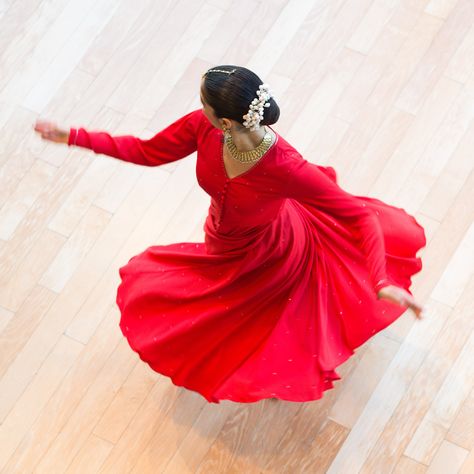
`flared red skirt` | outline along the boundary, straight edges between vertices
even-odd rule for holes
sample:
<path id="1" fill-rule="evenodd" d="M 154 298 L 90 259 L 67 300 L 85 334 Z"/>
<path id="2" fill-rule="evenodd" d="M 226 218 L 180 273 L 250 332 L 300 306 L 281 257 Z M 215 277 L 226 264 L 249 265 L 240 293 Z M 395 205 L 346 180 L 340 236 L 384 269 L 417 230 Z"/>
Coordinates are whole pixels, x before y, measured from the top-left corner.
<path id="1" fill-rule="evenodd" d="M 170 378 L 174 384 L 198 392 L 209 402 L 218 403 L 223 399 L 239 402 L 252 402 L 271 397 L 292 401 L 318 400 L 340 377 L 335 369 L 350 357 L 356 348 L 400 317 L 407 309 L 394 303 L 376 298 L 363 254 L 348 230 L 335 219 L 309 206 L 287 198 L 278 217 L 270 224 L 241 252 L 209 253 L 205 242 L 186 242 L 152 246 L 132 258 L 118 270 L 122 281 L 118 288 L 116 301 L 121 313 L 120 327 L 131 347 L 152 369 Z M 394 282 L 410 292 L 411 277 L 422 269 L 422 261 L 415 253 L 426 244 L 424 229 L 414 218 L 403 210 L 373 198 L 357 196 L 378 214 L 385 240 L 387 273 Z"/>

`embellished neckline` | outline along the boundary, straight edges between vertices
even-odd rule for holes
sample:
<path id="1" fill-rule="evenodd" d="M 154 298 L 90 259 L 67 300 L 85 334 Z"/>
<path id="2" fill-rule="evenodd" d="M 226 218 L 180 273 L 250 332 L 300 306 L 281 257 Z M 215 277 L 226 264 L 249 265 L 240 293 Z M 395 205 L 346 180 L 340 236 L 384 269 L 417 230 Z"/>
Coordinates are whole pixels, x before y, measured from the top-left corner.
<path id="1" fill-rule="evenodd" d="M 224 156 L 224 149 L 225 143 L 223 134 L 220 135 L 220 160 L 225 177 L 228 181 L 232 181 L 241 177 L 248 174 L 262 162 L 272 151 L 276 146 L 278 142 L 279 138 L 278 134 L 270 125 L 265 125 L 272 130 L 275 135 L 275 141 L 268 149 L 265 153 L 259 160 L 255 162 L 255 164 L 243 172 L 233 177 L 230 177 L 225 167 Z"/>

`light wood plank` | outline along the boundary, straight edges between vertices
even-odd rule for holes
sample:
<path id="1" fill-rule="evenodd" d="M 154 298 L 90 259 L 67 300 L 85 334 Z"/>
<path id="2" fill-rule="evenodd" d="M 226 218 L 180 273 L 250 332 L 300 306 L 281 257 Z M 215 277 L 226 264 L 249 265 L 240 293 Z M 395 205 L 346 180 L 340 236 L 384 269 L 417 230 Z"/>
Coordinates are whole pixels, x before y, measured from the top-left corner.
<path id="1" fill-rule="evenodd" d="M 111 214 L 95 206 L 91 206 L 68 239 L 49 266 L 43 274 L 38 283 L 58 293 L 62 291 L 72 275 L 110 221 Z"/>
<path id="2" fill-rule="evenodd" d="M 438 335 L 444 323 L 446 315 L 441 312 L 429 311 L 430 316 L 428 325 L 426 321 L 416 321 L 401 346 L 364 408 L 360 416 L 350 432 L 327 472 L 332 473 L 354 470 L 361 470 L 369 454 L 400 401 L 411 383 L 429 349 Z"/>
<path id="3" fill-rule="evenodd" d="M 465 158 L 472 143 L 474 133 L 474 82 L 470 81 L 468 85 L 462 88 L 458 96 L 417 161 L 412 171 L 397 195 L 397 201 L 404 207 L 410 210 L 419 209 L 428 193 L 435 187 L 434 182 L 448 173 L 452 163 L 460 163 L 467 168 L 467 174 L 474 164 Z M 457 183 L 451 179 L 445 191 L 440 193 L 443 202 L 438 202 L 439 207 L 435 211 L 428 214 L 442 221 L 442 211 L 453 202 L 449 198 L 457 193 L 463 181 Z M 428 202 L 433 203 L 435 199 L 429 199 Z"/>
<path id="4" fill-rule="evenodd" d="M 474 25 L 472 25 L 469 31 L 465 36 L 463 41 L 456 51 L 456 52 L 451 58 L 444 73 L 447 76 L 462 83 L 466 83 L 470 76 L 472 76 L 472 65 L 474 62 Z"/>
<path id="5" fill-rule="evenodd" d="M 433 290 L 432 297 L 435 299 L 453 307 L 455 306 L 463 291 L 466 287 L 473 272 L 474 264 L 474 223 L 472 223 L 446 267 L 437 284 Z"/>
<path id="6" fill-rule="evenodd" d="M 15 271 L 10 274 L 8 282 L 0 287 L 0 302 L 4 307 L 13 311 L 17 311 L 34 286 L 39 282 L 41 276 L 51 263 L 56 255 L 66 242 L 66 238 L 58 233 L 45 228 L 38 238 L 31 250 L 20 263 L 16 266 Z"/>
<path id="7" fill-rule="evenodd" d="M 67 469 L 66 474 L 82 474 L 88 472 L 97 472 L 103 462 L 110 452 L 113 447 L 111 443 L 100 438 L 92 434 Z"/>
<path id="8" fill-rule="evenodd" d="M 246 67 L 252 70 L 259 70 L 258 74 L 263 77 L 267 76 L 271 69 L 272 65 L 276 62 L 280 55 L 280 53 L 286 46 L 303 22 L 304 20 L 315 4 L 319 3 L 318 0 L 310 0 L 303 2 L 296 0 L 289 0 L 281 11 L 278 17 L 269 30 L 254 52 L 251 59 Z"/>
<path id="9" fill-rule="evenodd" d="M 472 152 L 472 146 L 474 146 L 474 123 L 471 123 L 456 149 L 446 164 L 434 179 L 427 178 L 432 182 L 431 188 L 427 189 L 424 199 L 421 203 L 420 211 L 427 215 L 431 216 L 441 222 L 445 220 L 451 208 L 455 206 L 455 203 L 470 177 L 474 168 L 474 162 L 468 158 Z M 466 223 L 470 222 L 468 213 Z M 419 186 L 423 189 L 423 183 Z M 418 198 L 415 194 L 414 199 Z"/>
<path id="10" fill-rule="evenodd" d="M 394 474 L 423 474 L 427 472 L 428 466 L 417 462 L 406 456 L 402 456 L 396 466 L 394 470 Z"/>
<path id="11" fill-rule="evenodd" d="M 401 92 L 396 102 L 396 106 L 412 113 L 417 113 L 421 108 L 431 89 L 436 87 L 435 85 L 439 80 L 450 59 L 457 49 L 468 32 L 474 21 L 474 12 L 472 8 L 472 2 L 469 0 L 457 0 L 453 6 L 453 10 L 434 39 L 425 55 L 419 63 L 414 73 Z M 427 6 L 428 12 L 430 11 L 430 5 Z"/>
<path id="12" fill-rule="evenodd" d="M 307 98 L 305 106 L 300 112 L 297 119 L 287 133 L 288 141 L 294 144 L 298 144 L 298 150 L 303 154 L 312 140 L 312 135 L 307 133 L 308 128 L 317 132 L 322 126 L 326 119 L 350 81 L 363 60 L 362 54 L 343 48 L 334 64 L 329 70 L 317 89 Z M 319 110 L 316 115 L 313 110 Z"/>
<path id="13" fill-rule="evenodd" d="M 468 455 L 468 451 L 448 441 L 444 440 L 428 469 L 426 474 L 443 474 L 447 472 L 458 472 L 466 459 Z"/>
<path id="14" fill-rule="evenodd" d="M 425 250 L 424 255 L 425 267 L 426 271 L 425 278 L 419 282 L 417 289 L 421 299 L 426 298 L 426 295 L 430 294 L 446 265 L 446 260 L 438 258 L 441 251 L 444 253 L 445 258 L 449 258 L 454 252 L 462 237 L 466 233 L 474 218 L 474 208 L 470 206 L 466 206 L 466 202 L 470 202 L 474 197 L 474 170 L 470 174 L 461 178 L 465 180 L 443 219 L 432 237 L 429 247 Z"/>
<path id="15" fill-rule="evenodd" d="M 126 379 L 137 362 L 134 358 L 130 358 L 130 349 L 126 340 L 122 339 L 117 346 L 91 386 L 61 430 L 53 441 L 35 469 L 39 473 L 50 473 L 55 470 L 65 472 L 67 468 L 88 438 L 97 422 L 98 417 L 110 403 L 118 389 Z"/>
<path id="16" fill-rule="evenodd" d="M 199 2 L 200 8 L 192 17 L 188 7 L 187 17 L 193 18 L 187 29 L 182 34 L 179 41 L 175 43 L 169 51 L 165 61 L 161 63 L 159 67 L 155 69 L 154 73 L 149 79 L 146 86 L 141 90 L 141 94 L 134 103 L 131 111 L 139 116 L 150 119 L 154 116 L 155 112 L 159 107 L 165 97 L 170 94 L 174 86 L 175 78 L 180 76 L 194 57 L 198 52 L 211 31 L 215 28 L 223 14 L 221 10 L 210 6 L 205 3 L 201 4 Z"/>
<path id="17" fill-rule="evenodd" d="M 369 454 L 361 471 L 367 473 L 393 469 L 397 464 L 430 407 L 431 402 L 439 391 L 456 358 L 460 353 L 469 335 L 472 331 L 473 324 L 471 316 L 472 312 L 472 295 L 474 279 L 471 279 L 470 284 L 465 290 L 462 298 L 454 309 L 437 302 L 430 310 L 430 321 L 434 312 L 439 312 L 445 322 L 439 334 L 429 349 L 413 380 L 404 394 Z M 408 455 L 411 461 L 416 461 Z"/>
<path id="18" fill-rule="evenodd" d="M 54 177 L 56 173 L 56 168 L 37 159 L 33 164 L 21 181 L 17 185 L 16 189 L 8 199 L 10 200 L 2 207 L 0 214 L 0 238 L 7 240 L 11 239 L 14 232 L 18 225 L 25 216 L 31 206 L 38 197 L 41 191 Z"/>
<path id="19" fill-rule="evenodd" d="M 23 3 L 12 0 L 8 8 L 6 6 L 0 18 L 0 27 L 3 33 L 0 43 L 0 68 L 2 71 L 2 75 L 0 79 L 0 91 L 19 68 L 21 63 L 26 60 L 28 54 L 33 46 L 35 35 L 44 35 L 50 26 L 52 21 L 60 15 L 67 3 L 62 0 L 55 1 L 50 7 L 40 0 L 29 0 Z"/>
<path id="20" fill-rule="evenodd" d="M 88 49 L 95 36 L 103 29 L 120 3 L 113 0 L 103 0 L 99 2 L 92 2 L 84 1 L 81 5 L 82 10 L 76 11 L 74 16 L 70 16 L 75 20 L 82 19 L 77 27 L 69 30 L 73 33 L 68 36 L 67 41 L 58 42 L 62 47 L 54 56 L 54 61 L 50 63 L 46 69 L 34 69 L 37 76 L 37 82 L 32 88 L 28 87 L 29 92 L 21 102 L 24 107 L 34 111 L 41 112 L 67 77 L 77 65 L 79 60 Z M 53 42 L 65 34 L 59 31 L 58 38 L 49 38 Z M 30 68 L 27 72 L 28 76 L 32 74 Z M 77 5 L 71 1 L 71 5 Z"/>
<path id="21" fill-rule="evenodd" d="M 438 16 L 438 17 L 446 19 L 452 11 L 457 4 L 458 0 L 430 0 L 429 4 L 426 7 L 424 11 L 432 15 Z"/>
<path id="22" fill-rule="evenodd" d="M 93 435 L 108 441 L 111 446 L 115 445 L 127 428 L 129 424 L 133 419 L 145 398 L 153 387 L 157 380 L 158 375 L 151 370 L 147 364 L 137 364 L 118 391 L 113 400 L 95 425 Z"/>
<path id="23" fill-rule="evenodd" d="M 39 366 L 53 346 L 59 335 L 63 333 L 89 293 L 91 292 L 100 276 L 108 265 L 110 259 L 120 247 L 124 238 L 121 233 L 121 229 L 127 224 L 132 226 L 141 215 L 140 209 L 145 209 L 157 193 L 157 184 L 156 173 L 150 173 L 141 180 L 127 202 L 110 222 L 106 230 L 83 261 L 60 295 L 48 310 L 30 339 L 14 362 L 9 366 L 9 370 L 0 382 L 0 409 L 5 410 L 9 409 L 11 401 L 7 404 L 3 399 L 15 392 L 20 393 L 27 385 Z"/>
<path id="24" fill-rule="evenodd" d="M 387 160 L 383 170 L 378 177 L 372 189 L 375 194 L 382 195 L 387 199 L 394 199 L 407 178 L 413 171 L 415 165 L 429 141 L 438 128 L 448 110 L 456 99 L 461 90 L 461 85 L 457 82 L 442 76 L 416 116 L 411 127 L 391 157 Z"/>
<path id="25" fill-rule="evenodd" d="M 340 425 L 349 429 L 355 424 L 361 413 L 371 394 L 383 376 L 388 366 L 396 353 L 399 349 L 400 343 L 392 340 L 381 332 L 368 343 L 368 347 L 358 365 L 348 378 L 329 414 L 331 420 Z"/>
<path id="26" fill-rule="evenodd" d="M 461 474 L 467 474 L 471 473 L 474 469 L 474 451 L 472 448 L 465 460 L 459 472 Z"/>
<path id="27" fill-rule="evenodd" d="M 132 0 L 123 0 L 117 3 L 115 11 L 89 45 L 87 51 L 80 59 L 75 72 L 86 72 L 95 78 L 99 75 L 103 68 L 107 67 L 107 63 L 115 58 L 121 57 L 125 62 L 125 56 L 130 50 L 134 51 L 145 46 L 148 38 L 160 31 L 163 22 L 169 12 L 169 6 L 175 2 L 169 0 L 157 2 L 152 0 L 143 0 L 139 2 Z M 133 58 L 133 53 L 128 57 Z"/>
<path id="28" fill-rule="evenodd" d="M 12 316 L 4 326 L 0 334 L 0 377 L 2 377 L 9 366 L 25 344 L 56 297 L 55 293 L 36 284 L 35 286 L 22 303 L 21 307 L 14 313 L 12 311 Z M 2 308 L 2 312 L 8 311 Z"/>
<path id="29" fill-rule="evenodd" d="M 0 427 L 0 441 L 2 448 L 0 452 L 0 469 L 2 469 L 34 421 L 38 416 L 49 398 L 59 384 L 62 376 L 66 373 L 77 357 L 83 345 L 65 336 L 61 336 L 28 387 L 18 398 Z"/>
<path id="30" fill-rule="evenodd" d="M 376 0 L 369 7 L 364 18 L 360 22 L 346 45 L 347 47 L 366 54 L 372 49 L 378 37 L 382 32 L 396 10 L 400 2 L 399 0 Z"/>
<path id="31" fill-rule="evenodd" d="M 2 337 L 6 327 L 12 319 L 14 315 L 14 313 L 2 307 L 0 307 L 0 337 Z"/>
<path id="32" fill-rule="evenodd" d="M 364 52 L 363 61 L 345 90 L 332 113 L 336 116 L 349 122 L 353 122 L 354 118 L 360 111 L 375 85 L 387 69 L 410 32 L 414 25 L 400 24 L 399 17 L 405 19 L 404 15 L 395 16 L 395 13 L 402 8 L 403 1 L 396 9 L 389 21 L 379 34 L 375 37 L 376 41 L 368 47 L 365 47 L 366 51 L 361 51 L 349 39 L 346 47 Z M 417 12 L 413 11 L 409 13 L 417 19 Z M 373 31 L 368 31 L 367 34 L 373 35 Z"/>
<path id="33" fill-rule="evenodd" d="M 446 440 L 458 445 L 468 450 L 472 450 L 474 447 L 474 387 L 470 394 L 461 407 L 446 436 Z"/>
<path id="34" fill-rule="evenodd" d="M 75 31 L 87 16 L 94 3 L 92 0 L 86 0 L 81 4 L 71 1 L 67 2 L 66 6 L 56 18 L 54 17 L 48 28 L 39 41 L 35 42 L 33 54 L 27 55 L 21 64 L 15 66 L 15 70 L 12 76 L 5 79 L 9 82 L 5 84 L 0 83 L 0 98 L 6 100 L 28 106 L 24 101 L 26 93 L 30 92 L 34 87 L 39 77 L 48 71 L 52 64 L 54 57 L 62 51 L 66 52 L 63 47 L 64 42 L 63 39 L 70 37 L 70 33 Z M 77 60 L 75 56 L 71 55 L 70 59 Z M 44 82 L 39 85 L 45 87 Z M 99 6 L 105 2 L 101 2 Z"/>
<path id="35" fill-rule="evenodd" d="M 58 388 L 50 398 L 42 411 L 21 441 L 14 454 L 11 458 L 6 468 L 6 472 L 32 472 L 37 464 L 53 442 L 87 392 L 89 388 L 95 380 L 116 347 L 123 337 L 117 327 L 117 310 L 114 308 L 101 323 L 88 345 L 84 347 L 71 369 L 66 375 Z"/>
<path id="36" fill-rule="evenodd" d="M 467 341 L 458 357 L 454 362 L 452 367 L 421 423 L 404 453 L 414 459 L 427 464 L 431 463 L 438 448 L 442 442 L 460 407 L 466 398 L 473 385 L 474 377 L 474 368 L 472 362 L 474 355 L 474 331 Z"/>
<path id="37" fill-rule="evenodd" d="M 165 61 L 176 43 L 176 38 L 183 34 L 199 8 L 199 3 L 190 3 L 182 0 L 177 2 L 166 2 L 158 8 L 156 3 L 143 11 L 141 17 L 137 20 L 133 30 L 124 38 L 121 48 L 115 51 L 111 61 L 105 64 L 98 74 L 99 80 L 109 80 L 114 71 L 121 70 L 120 81 L 108 97 L 105 103 L 110 107 L 125 114 L 131 111 L 134 104 L 149 84 L 150 79 Z M 152 93 L 161 99 L 167 95 L 155 89 Z M 179 77 L 175 71 L 171 71 L 173 82 Z M 98 84 L 97 91 L 104 87 L 105 84 Z M 140 116 L 142 115 L 133 110 L 134 115 Z M 124 64 L 129 67 L 123 68 Z M 112 29 L 111 34 L 115 34 Z"/>

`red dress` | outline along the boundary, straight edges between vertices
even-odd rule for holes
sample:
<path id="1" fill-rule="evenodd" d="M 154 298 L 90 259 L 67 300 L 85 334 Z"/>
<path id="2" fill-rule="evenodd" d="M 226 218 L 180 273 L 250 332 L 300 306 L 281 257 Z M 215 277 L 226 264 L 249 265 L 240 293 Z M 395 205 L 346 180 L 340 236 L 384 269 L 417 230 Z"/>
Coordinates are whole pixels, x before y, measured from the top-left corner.
<path id="1" fill-rule="evenodd" d="M 144 166 L 156 166 L 180 159 L 197 150 L 196 174 L 199 185 L 210 195 L 210 208 L 204 225 L 205 241 L 150 246 L 119 269 L 121 283 L 118 288 L 116 302 L 121 312 L 120 328 L 134 351 L 154 370 L 170 378 L 174 384 L 198 392 L 211 403 L 226 399 L 238 402 L 252 402 L 271 397 L 300 402 L 319 399 L 341 376 L 334 370 L 352 355 L 356 348 L 397 319 L 407 309 L 389 301 L 376 299 L 377 290 L 391 283 L 409 291 L 412 275 L 421 271 L 422 263 L 416 252 L 426 244 L 424 228 L 404 210 L 374 198 L 352 195 L 339 187 L 334 169 L 309 163 L 281 136 L 254 166 L 233 179 L 227 176 L 223 160 L 223 132 L 212 125 L 200 109 L 186 114 L 148 140 L 130 136 L 112 136 L 105 132 L 71 128 L 68 143 Z"/>

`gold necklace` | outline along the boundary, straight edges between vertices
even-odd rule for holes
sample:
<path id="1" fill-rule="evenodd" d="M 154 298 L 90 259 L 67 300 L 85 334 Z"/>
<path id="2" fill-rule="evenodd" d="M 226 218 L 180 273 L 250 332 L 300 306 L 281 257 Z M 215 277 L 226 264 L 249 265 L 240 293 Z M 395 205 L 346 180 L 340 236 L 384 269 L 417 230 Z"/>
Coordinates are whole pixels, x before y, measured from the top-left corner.
<path id="1" fill-rule="evenodd" d="M 251 150 L 245 151 L 239 151 L 236 147 L 232 139 L 232 137 L 228 129 L 225 129 L 224 132 L 225 138 L 225 142 L 230 152 L 232 158 L 242 163 L 246 163 L 258 161 L 265 153 L 270 147 L 272 143 L 272 135 L 267 131 L 264 136 L 260 144 L 255 148 Z"/>

